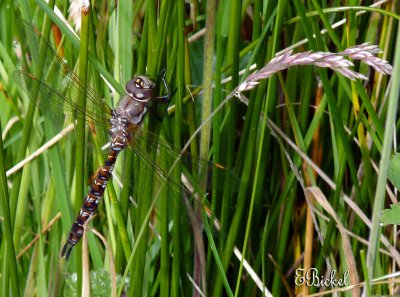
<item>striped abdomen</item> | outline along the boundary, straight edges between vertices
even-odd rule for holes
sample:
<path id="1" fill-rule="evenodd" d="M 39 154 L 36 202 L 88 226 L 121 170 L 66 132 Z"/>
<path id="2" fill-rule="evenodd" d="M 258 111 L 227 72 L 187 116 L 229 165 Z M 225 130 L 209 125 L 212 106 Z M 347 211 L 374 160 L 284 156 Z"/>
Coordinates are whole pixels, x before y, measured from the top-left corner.
<path id="1" fill-rule="evenodd" d="M 92 217 L 97 208 L 102 197 L 107 183 L 111 176 L 119 152 L 125 148 L 125 141 L 112 145 L 111 149 L 103 166 L 98 170 L 95 178 L 91 184 L 90 189 L 84 200 L 83 204 L 70 231 L 66 242 L 63 248 L 61 255 L 68 259 L 72 249 L 79 241 L 83 235 L 84 225 L 90 217 Z"/>

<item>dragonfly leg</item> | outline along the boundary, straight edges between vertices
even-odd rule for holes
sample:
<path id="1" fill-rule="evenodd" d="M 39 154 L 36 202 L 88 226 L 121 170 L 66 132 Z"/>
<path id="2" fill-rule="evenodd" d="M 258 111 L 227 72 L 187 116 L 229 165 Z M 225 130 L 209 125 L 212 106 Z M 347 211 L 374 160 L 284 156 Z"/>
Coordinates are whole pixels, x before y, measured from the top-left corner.
<path id="1" fill-rule="evenodd" d="M 167 94 L 162 96 L 153 97 L 152 99 L 160 100 L 161 102 L 165 103 L 169 102 L 173 95 L 176 91 L 175 91 L 171 93 L 169 86 L 166 80 L 166 70 L 165 68 L 161 70 L 160 75 L 162 81 Z"/>

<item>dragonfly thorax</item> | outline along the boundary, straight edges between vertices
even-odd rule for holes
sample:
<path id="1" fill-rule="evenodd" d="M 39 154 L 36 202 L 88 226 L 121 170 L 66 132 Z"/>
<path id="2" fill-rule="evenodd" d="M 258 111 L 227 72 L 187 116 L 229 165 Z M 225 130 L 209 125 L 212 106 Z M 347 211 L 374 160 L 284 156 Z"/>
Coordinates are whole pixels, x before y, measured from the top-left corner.
<path id="1" fill-rule="evenodd" d="M 147 103 L 138 101 L 127 95 L 122 98 L 119 102 L 117 106 L 114 110 L 115 117 L 119 123 L 130 125 L 140 125 L 143 120 L 145 115 L 147 112 Z"/>
<path id="2" fill-rule="evenodd" d="M 108 130 L 112 140 L 110 145 L 114 146 L 118 151 L 124 149 L 129 141 L 130 131 L 135 130 L 136 127 L 141 124 L 145 115 L 147 112 L 147 104 L 144 102 L 139 102 L 127 95 L 121 99 L 115 109 L 112 111 L 112 115 L 110 119 L 111 128 Z"/>

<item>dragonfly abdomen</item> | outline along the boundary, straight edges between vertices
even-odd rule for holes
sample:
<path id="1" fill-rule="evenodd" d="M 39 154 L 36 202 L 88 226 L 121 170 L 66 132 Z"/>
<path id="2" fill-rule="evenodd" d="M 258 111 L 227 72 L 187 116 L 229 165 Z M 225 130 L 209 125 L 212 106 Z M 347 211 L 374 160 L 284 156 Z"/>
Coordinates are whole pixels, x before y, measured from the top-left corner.
<path id="1" fill-rule="evenodd" d="M 70 230 L 67 240 L 63 248 L 61 255 L 68 259 L 73 248 L 79 241 L 83 235 L 84 225 L 88 219 L 92 217 L 97 208 L 102 197 L 108 181 L 111 177 L 112 172 L 118 155 L 126 146 L 126 140 L 116 142 L 112 142 L 110 150 L 103 166 L 100 167 L 95 178 L 92 182 L 88 193 L 85 197 L 83 204 L 77 217 L 76 218 L 74 223 Z M 114 137 L 113 140 L 116 139 L 124 138 L 125 133 L 121 133 L 122 135 Z"/>

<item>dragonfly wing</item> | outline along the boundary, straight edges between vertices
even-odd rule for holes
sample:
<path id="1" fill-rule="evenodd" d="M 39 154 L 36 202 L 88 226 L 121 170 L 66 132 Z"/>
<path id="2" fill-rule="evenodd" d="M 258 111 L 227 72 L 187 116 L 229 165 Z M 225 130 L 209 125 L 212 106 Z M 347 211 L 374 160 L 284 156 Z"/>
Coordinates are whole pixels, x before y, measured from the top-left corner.
<path id="1" fill-rule="evenodd" d="M 193 156 L 189 153 L 183 153 L 174 147 L 167 141 L 150 132 L 138 129 L 131 144 L 134 148 L 135 153 L 140 161 L 135 167 L 135 176 L 134 180 L 143 180 L 144 176 L 137 176 L 138 166 L 143 167 L 140 172 L 154 172 L 154 184 L 153 199 L 157 199 L 159 195 L 164 195 L 167 191 L 170 198 L 178 199 L 181 204 L 185 205 L 186 209 L 183 213 L 182 219 L 196 228 L 203 229 L 201 218 L 193 213 L 193 209 L 202 212 L 208 218 L 209 224 L 215 234 L 219 230 L 218 221 L 215 215 L 211 212 L 207 198 L 217 199 L 217 197 L 212 197 L 206 190 L 199 188 L 196 184 L 200 177 L 194 177 L 191 173 L 192 170 L 204 172 L 205 178 L 209 178 L 212 173 L 220 174 L 229 179 L 238 186 L 239 182 L 233 182 L 239 180 L 233 173 L 222 166 Z M 174 180 L 171 166 L 178 157 L 182 170 L 181 181 Z M 167 159 L 168 165 L 164 168 L 160 168 L 159 163 L 166 163 L 164 162 L 158 162 L 163 158 Z M 156 157 L 149 155 L 149 151 L 153 151 L 157 151 Z M 145 143 L 146 148 L 144 149 L 141 142 Z"/>
<path id="2" fill-rule="evenodd" d="M 65 118 L 59 114 L 62 114 L 71 119 L 75 119 L 77 115 L 83 116 L 97 124 L 102 125 L 109 125 L 108 121 L 111 114 L 111 109 L 97 93 L 89 86 L 85 86 L 80 80 L 78 75 L 70 68 L 66 62 L 52 47 L 43 37 L 37 29 L 30 24 L 25 22 L 24 27 L 29 44 L 37 44 L 32 47 L 31 57 L 33 61 L 39 61 L 39 49 L 46 52 L 45 59 L 40 67 L 44 69 L 45 76 L 40 77 L 26 71 L 15 71 L 13 75 L 15 80 L 23 89 L 31 100 L 39 91 L 39 104 L 44 114 L 55 123 L 58 118 Z M 80 108 L 76 101 L 81 94 L 85 94 L 89 109 L 87 110 Z"/>
<path id="3" fill-rule="evenodd" d="M 13 76 L 14 80 L 19 84 L 31 100 L 38 92 L 38 104 L 43 114 L 51 120 L 53 124 L 62 119 L 67 118 L 73 121 L 79 115 L 83 116 L 99 125 L 109 125 L 109 115 L 111 114 L 111 110 L 104 101 L 100 99 L 97 104 L 92 106 L 90 110 L 83 109 L 71 98 L 77 98 L 80 92 L 85 91 L 76 88 L 76 85 L 72 84 L 63 87 L 61 82 L 57 89 L 53 86 L 40 80 L 33 75 L 24 71 L 14 71 Z"/>

